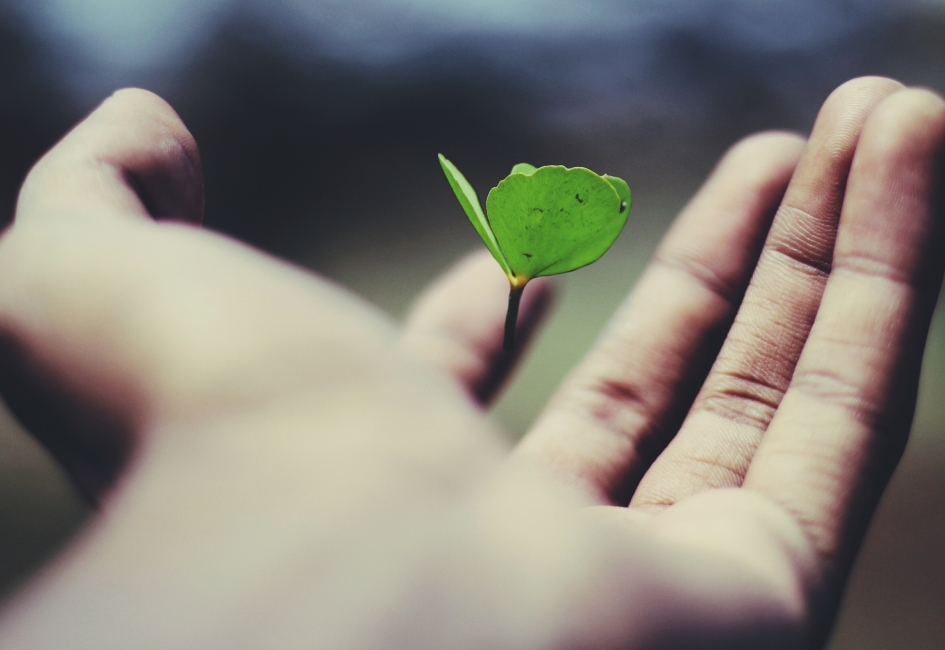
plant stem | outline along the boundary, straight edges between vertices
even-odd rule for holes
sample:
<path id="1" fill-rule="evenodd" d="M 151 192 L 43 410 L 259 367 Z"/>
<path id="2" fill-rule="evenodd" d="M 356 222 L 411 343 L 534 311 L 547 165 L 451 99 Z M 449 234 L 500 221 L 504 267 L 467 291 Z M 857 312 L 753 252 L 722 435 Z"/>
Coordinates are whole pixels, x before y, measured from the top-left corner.
<path id="1" fill-rule="evenodd" d="M 514 348 L 515 331 L 520 302 L 525 284 L 517 287 L 511 287 L 509 297 L 508 307 L 505 325 L 503 347 L 506 352 L 511 352 Z"/>

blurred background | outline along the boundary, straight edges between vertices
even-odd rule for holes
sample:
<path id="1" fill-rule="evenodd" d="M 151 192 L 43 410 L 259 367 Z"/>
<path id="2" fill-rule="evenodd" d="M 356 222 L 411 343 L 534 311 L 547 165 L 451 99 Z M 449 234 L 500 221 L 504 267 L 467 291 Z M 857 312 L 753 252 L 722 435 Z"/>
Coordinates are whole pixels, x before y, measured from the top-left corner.
<path id="1" fill-rule="evenodd" d="M 818 107 L 833 88 L 852 76 L 878 73 L 945 92 L 945 0 L 239 0 L 0 0 L 0 220 L 10 220 L 18 187 L 30 165 L 72 125 L 115 89 L 129 84 L 154 90 L 171 102 L 197 138 L 206 170 L 207 225 L 335 279 L 400 318 L 417 292 L 463 252 L 481 246 L 441 174 L 435 153 L 449 155 L 483 195 L 516 163 L 580 165 L 626 178 L 635 193 L 630 222 L 612 251 L 597 264 L 562 278 L 562 297 L 544 335 L 496 409 L 495 417 L 511 440 L 520 436 L 569 367 L 584 353 L 635 280 L 661 234 L 725 149 L 747 133 L 772 128 L 809 132 Z M 919 408 L 906 458 L 887 492 L 857 566 L 831 649 L 945 649 L 945 319 L 938 313 L 926 357 Z M 44 453 L 0 410 L 0 595 L 9 593 L 79 528 L 88 512 Z"/>

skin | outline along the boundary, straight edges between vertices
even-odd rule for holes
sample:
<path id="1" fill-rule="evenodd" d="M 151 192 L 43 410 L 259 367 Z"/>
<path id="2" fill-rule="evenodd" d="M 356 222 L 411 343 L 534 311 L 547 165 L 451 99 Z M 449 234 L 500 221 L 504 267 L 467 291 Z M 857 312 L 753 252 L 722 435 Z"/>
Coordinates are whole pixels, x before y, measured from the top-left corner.
<path id="1" fill-rule="evenodd" d="M 764 133 L 734 145 L 668 233 L 645 274 L 596 347 L 567 379 L 526 438 L 510 454 L 482 413 L 512 363 L 500 350 L 507 281 L 485 251 L 461 262 L 420 298 L 405 325 L 399 327 L 336 286 L 217 234 L 201 231 L 202 188 L 197 146 L 171 108 L 145 91 L 123 91 L 110 98 L 38 163 L 22 186 L 14 225 L 0 238 L 0 334 L 3 395 L 31 431 L 45 442 L 100 510 L 77 540 L 6 606 L 0 618 L 0 648 L 816 648 L 824 645 L 865 527 L 908 437 L 925 337 L 940 285 L 943 260 L 938 161 L 945 139 L 945 102 L 938 96 L 881 78 L 848 81 L 827 99 L 808 142 L 792 134 Z M 524 333 L 536 328 L 551 285 L 537 283 L 523 309 Z"/>

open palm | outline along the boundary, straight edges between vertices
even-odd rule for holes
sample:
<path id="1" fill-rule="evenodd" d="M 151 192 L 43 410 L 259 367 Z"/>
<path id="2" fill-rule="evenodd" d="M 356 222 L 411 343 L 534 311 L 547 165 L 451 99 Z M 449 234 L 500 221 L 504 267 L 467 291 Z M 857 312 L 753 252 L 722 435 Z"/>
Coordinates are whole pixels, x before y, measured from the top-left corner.
<path id="1" fill-rule="evenodd" d="M 196 146 L 171 109 L 150 94 L 128 90 L 110 99 L 35 166 L 21 192 L 15 224 L 0 239 L 0 389 L 19 417 L 57 456 L 100 511 L 72 547 L 8 605 L 0 625 L 0 648 L 270 648 L 576 648 L 817 647 L 825 641 L 860 539 L 908 436 L 925 336 L 942 275 L 937 163 L 945 136 L 945 103 L 933 94 L 883 79 L 859 79 L 842 86 L 827 100 L 808 142 L 789 134 L 756 135 L 733 148 L 672 228 L 625 307 L 510 457 L 481 414 L 515 359 L 501 350 L 506 279 L 485 253 L 465 260 L 421 297 L 403 329 L 321 279 L 194 226 L 202 216 L 202 184 Z M 524 295 L 519 351 L 548 301 L 551 285 L 537 280 Z"/>

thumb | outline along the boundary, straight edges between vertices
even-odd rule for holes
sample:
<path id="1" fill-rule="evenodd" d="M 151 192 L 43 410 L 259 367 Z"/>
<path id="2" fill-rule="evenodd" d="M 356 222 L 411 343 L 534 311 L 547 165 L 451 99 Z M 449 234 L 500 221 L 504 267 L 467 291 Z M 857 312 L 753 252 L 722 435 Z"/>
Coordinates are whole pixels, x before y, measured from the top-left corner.
<path id="1" fill-rule="evenodd" d="M 172 108 L 155 94 L 133 88 L 115 93 L 65 137 L 35 165 L 24 182 L 18 199 L 15 223 L 3 236 L 3 297 L 0 307 L 0 391 L 17 418 L 52 451 L 86 496 L 96 502 L 120 473 L 132 454 L 133 443 L 127 415 L 134 410 L 132 381 L 104 381 L 117 371 L 99 346 L 85 345 L 84 351 L 97 359 L 97 364 L 67 364 L 51 350 L 71 345 L 69 332 L 80 327 L 78 313 L 52 309 L 28 280 L 31 269 L 62 269 L 68 266 L 48 239 L 15 237 L 31 224 L 51 223 L 49 218 L 58 219 L 53 238 L 68 240 L 94 256 L 92 243 L 101 241 L 102 233 L 112 229 L 101 219 L 172 218 L 199 223 L 203 209 L 203 185 L 199 156 L 195 141 Z M 59 281 L 61 291 L 74 292 L 86 288 L 86 294 L 72 296 L 87 312 L 97 304 L 88 294 L 104 290 L 103 284 L 84 285 Z M 33 323 L 40 315 L 42 323 L 54 318 L 61 328 L 47 331 Z M 62 366 L 79 367 L 76 377 L 65 379 Z M 108 399 L 89 400 L 88 392 L 108 392 Z M 128 273 L 111 264 L 116 278 Z M 93 373 L 90 368 L 105 365 L 108 372 Z M 86 228 L 89 219 L 98 220 L 95 228 Z M 50 355 L 60 360 L 49 364 Z M 21 300 L 10 299 L 24 293 Z"/>
<path id="2" fill-rule="evenodd" d="M 157 218 L 172 218 L 198 223 L 202 220 L 204 196 L 200 158 L 195 141 L 173 109 L 158 96 L 140 89 L 125 89 L 115 93 L 67 135 L 35 165 L 24 182 L 17 203 L 16 220 L 30 219 L 38 214 L 67 211 L 94 214 L 129 214 Z"/>

